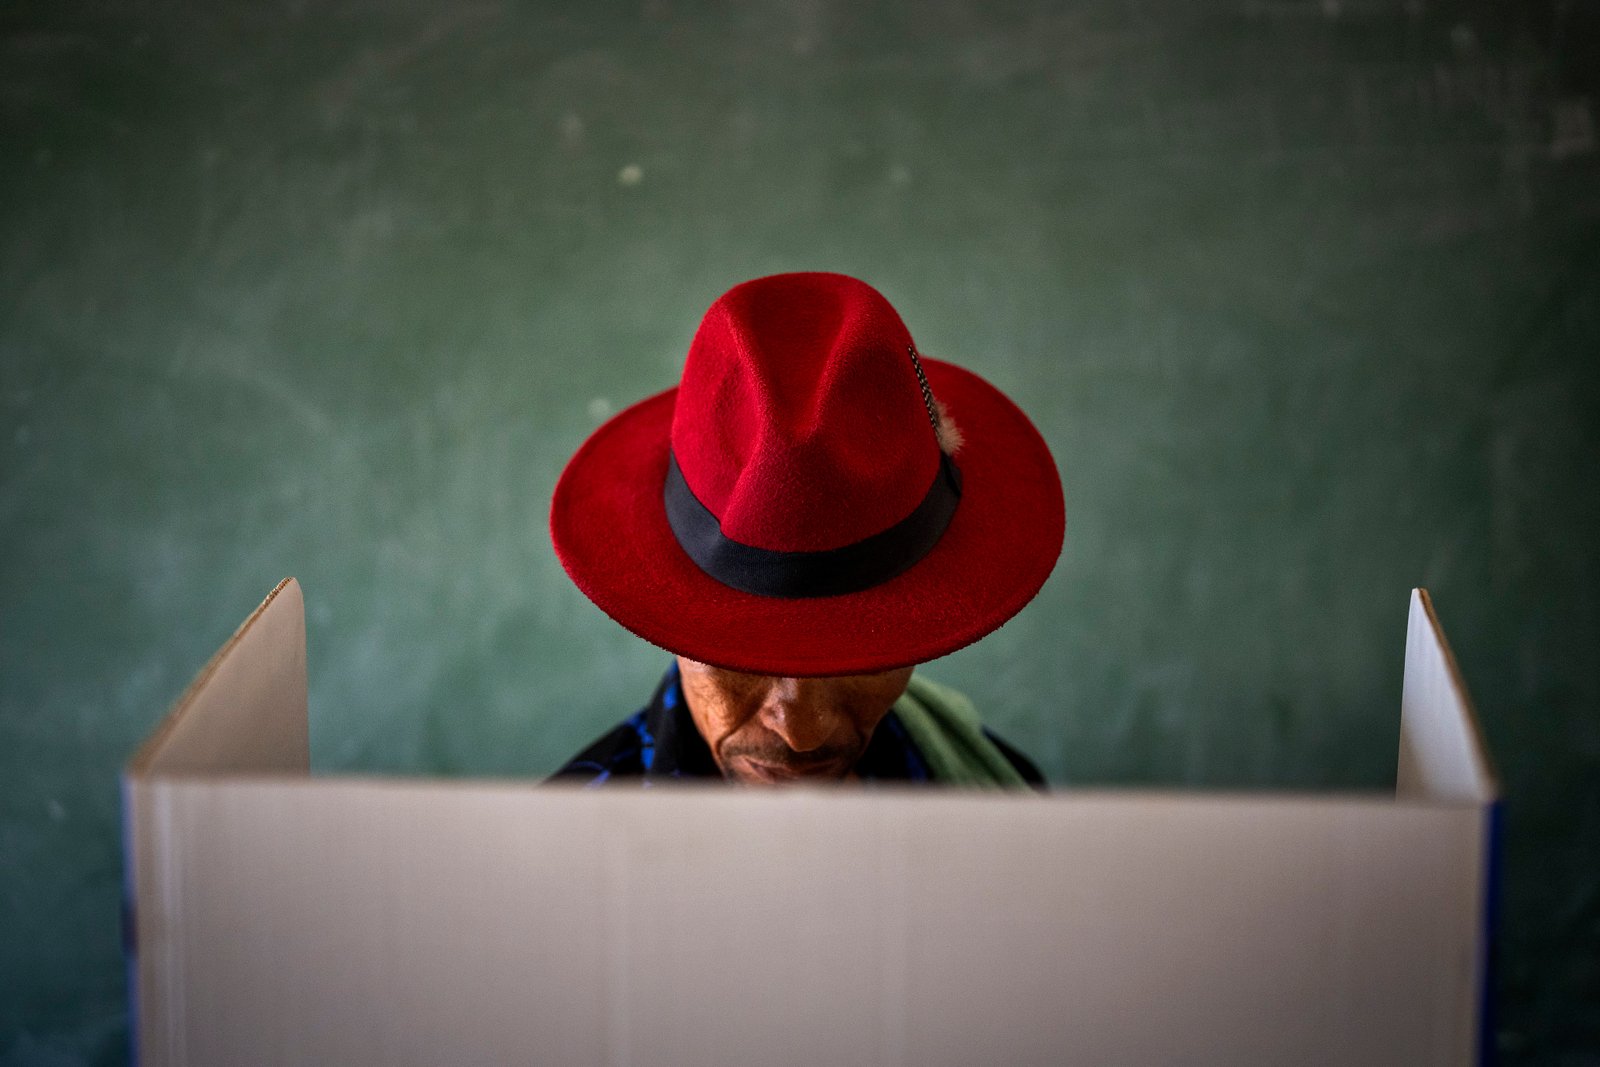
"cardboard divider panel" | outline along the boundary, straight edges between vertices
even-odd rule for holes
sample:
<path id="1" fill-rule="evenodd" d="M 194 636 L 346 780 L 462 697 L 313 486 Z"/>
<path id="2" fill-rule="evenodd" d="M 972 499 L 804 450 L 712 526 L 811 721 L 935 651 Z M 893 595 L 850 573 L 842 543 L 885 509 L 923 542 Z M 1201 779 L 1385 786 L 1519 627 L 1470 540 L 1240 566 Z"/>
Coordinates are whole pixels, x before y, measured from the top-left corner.
<path id="1" fill-rule="evenodd" d="M 904 790 L 579 789 L 520 782 L 306 777 L 299 761 L 275 776 L 251 765 L 256 755 L 290 750 L 255 740 L 261 721 L 305 714 L 299 590 L 285 584 L 234 638 L 127 774 L 142 1064 L 698 1064 L 1241 1063 L 1457 1065 L 1478 1057 L 1491 778 L 1443 637 L 1419 592 L 1410 619 L 1399 795 L 1065 791 L 1047 796 Z"/>

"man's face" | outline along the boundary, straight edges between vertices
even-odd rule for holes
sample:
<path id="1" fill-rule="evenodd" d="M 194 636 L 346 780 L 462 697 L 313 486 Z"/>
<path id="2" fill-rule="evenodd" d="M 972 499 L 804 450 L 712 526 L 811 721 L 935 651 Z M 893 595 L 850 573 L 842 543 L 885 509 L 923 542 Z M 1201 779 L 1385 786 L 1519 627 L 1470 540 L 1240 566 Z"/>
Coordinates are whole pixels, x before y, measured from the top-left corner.
<path id="1" fill-rule="evenodd" d="M 678 657 L 683 688 L 693 720 L 726 778 L 742 782 L 768 784 L 805 780 L 837 779 L 849 776 L 881 719 L 905 690 L 913 671 L 909 667 L 875 674 L 809 678 L 788 678 L 740 673 Z"/>

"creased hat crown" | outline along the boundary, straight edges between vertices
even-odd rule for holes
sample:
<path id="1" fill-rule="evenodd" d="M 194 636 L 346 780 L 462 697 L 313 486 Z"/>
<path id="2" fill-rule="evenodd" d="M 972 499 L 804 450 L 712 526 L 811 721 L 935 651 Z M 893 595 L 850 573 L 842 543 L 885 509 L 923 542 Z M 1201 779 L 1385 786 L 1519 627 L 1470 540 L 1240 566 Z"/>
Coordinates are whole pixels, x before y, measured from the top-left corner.
<path id="1" fill-rule="evenodd" d="M 856 543 L 899 523 L 921 503 L 940 468 L 940 451 L 913 365 L 911 336 L 891 304 L 870 285 L 840 274 L 808 273 L 763 277 L 730 289 L 708 310 L 690 348 L 676 400 L 671 432 L 672 452 L 691 492 L 718 520 L 724 537 L 772 552 L 818 552 Z"/>

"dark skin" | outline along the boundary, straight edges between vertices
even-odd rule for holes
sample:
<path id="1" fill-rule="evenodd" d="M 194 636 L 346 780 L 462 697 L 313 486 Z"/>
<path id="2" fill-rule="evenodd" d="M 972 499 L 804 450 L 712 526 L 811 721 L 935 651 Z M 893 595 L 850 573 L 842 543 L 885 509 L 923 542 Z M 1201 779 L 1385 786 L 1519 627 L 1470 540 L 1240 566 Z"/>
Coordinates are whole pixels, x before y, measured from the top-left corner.
<path id="1" fill-rule="evenodd" d="M 775 784 L 848 779 L 877 726 L 904 691 L 914 670 L 908 667 L 873 674 L 807 678 L 791 678 L 749 674 L 706 665 L 680 656 L 677 661 L 690 714 L 725 778 L 748 784 Z"/>

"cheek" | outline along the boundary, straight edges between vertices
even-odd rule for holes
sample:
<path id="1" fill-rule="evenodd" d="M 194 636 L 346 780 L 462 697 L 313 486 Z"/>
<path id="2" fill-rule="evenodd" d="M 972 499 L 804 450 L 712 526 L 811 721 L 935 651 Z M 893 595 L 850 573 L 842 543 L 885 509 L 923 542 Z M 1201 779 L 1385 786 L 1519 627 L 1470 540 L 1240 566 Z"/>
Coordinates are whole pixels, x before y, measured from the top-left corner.
<path id="1" fill-rule="evenodd" d="M 756 720 L 755 713 L 741 709 L 736 705 L 722 705 L 716 707 L 705 717 L 706 721 L 701 724 L 701 732 L 715 752 L 719 741 L 752 727 Z"/>
<path id="2" fill-rule="evenodd" d="M 735 733 L 755 719 L 760 703 L 758 699 L 703 680 L 684 677 L 683 683 L 691 715 L 702 736 L 714 751 L 721 740 Z"/>
<path id="3" fill-rule="evenodd" d="M 869 701 L 862 701 L 853 705 L 850 710 L 849 717 L 856 730 L 864 737 L 870 736 L 885 716 L 892 705 L 893 699 L 882 699 L 876 695 Z"/>
<path id="4" fill-rule="evenodd" d="M 906 677 L 892 676 L 863 679 L 842 692 L 836 694 L 828 701 L 829 715 L 841 729 L 848 729 L 864 740 L 870 737 L 905 689 Z"/>
<path id="5" fill-rule="evenodd" d="M 905 690 L 912 672 L 908 669 L 863 679 L 851 701 L 852 714 L 857 724 L 870 733 L 888 712 Z"/>

